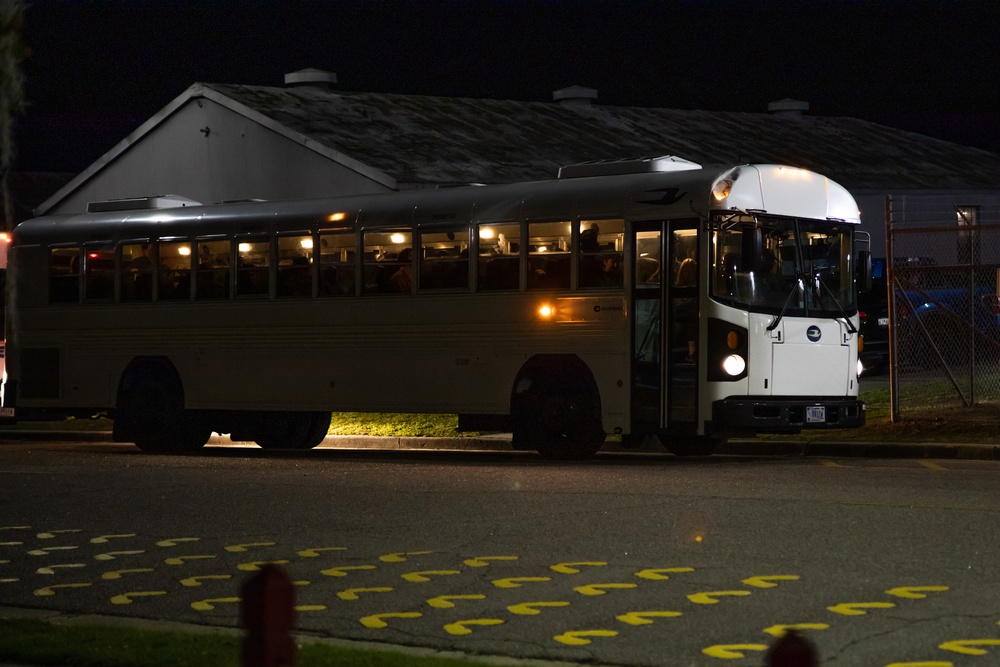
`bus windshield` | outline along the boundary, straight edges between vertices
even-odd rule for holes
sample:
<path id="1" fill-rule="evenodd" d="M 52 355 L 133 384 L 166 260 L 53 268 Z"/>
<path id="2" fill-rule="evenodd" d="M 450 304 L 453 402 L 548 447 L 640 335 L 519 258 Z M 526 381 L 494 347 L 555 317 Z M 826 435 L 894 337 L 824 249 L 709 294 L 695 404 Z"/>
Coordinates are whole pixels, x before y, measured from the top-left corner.
<path id="1" fill-rule="evenodd" d="M 856 309 L 851 253 L 852 245 L 852 226 L 848 224 L 806 219 L 740 215 L 718 220 L 712 233 L 713 269 L 711 273 L 711 294 L 716 300 L 756 312 L 793 316 L 846 317 Z"/>

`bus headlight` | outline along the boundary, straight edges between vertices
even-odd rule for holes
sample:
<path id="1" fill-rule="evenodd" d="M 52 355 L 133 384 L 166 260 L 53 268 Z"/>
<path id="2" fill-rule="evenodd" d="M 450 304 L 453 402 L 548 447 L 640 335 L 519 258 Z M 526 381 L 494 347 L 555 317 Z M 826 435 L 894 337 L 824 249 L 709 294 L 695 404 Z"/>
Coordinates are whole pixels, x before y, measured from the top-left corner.
<path id="1" fill-rule="evenodd" d="M 723 367 L 726 373 L 732 376 L 738 376 L 744 373 L 746 367 L 746 363 L 743 357 L 739 355 L 734 354 L 726 357 L 723 362 Z"/>
<path id="2" fill-rule="evenodd" d="M 749 350 L 748 330 L 744 327 L 710 316 L 707 323 L 707 362 L 706 374 L 707 380 L 718 382 L 733 382 L 747 377 Z"/>
<path id="3" fill-rule="evenodd" d="M 864 369 L 863 362 L 859 359 L 857 362 L 857 377 L 861 377 L 863 373 Z"/>

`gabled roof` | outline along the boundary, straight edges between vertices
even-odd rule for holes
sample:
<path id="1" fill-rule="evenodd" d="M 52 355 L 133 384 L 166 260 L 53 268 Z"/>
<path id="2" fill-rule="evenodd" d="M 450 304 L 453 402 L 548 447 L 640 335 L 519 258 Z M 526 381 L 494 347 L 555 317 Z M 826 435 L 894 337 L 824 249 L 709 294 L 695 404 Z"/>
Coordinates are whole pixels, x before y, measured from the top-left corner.
<path id="1" fill-rule="evenodd" d="M 596 104 L 529 102 L 366 93 L 344 93 L 318 87 L 269 87 L 204 83 L 205 87 L 321 144 L 387 174 L 401 183 L 493 183 L 554 178 L 559 166 L 583 161 L 670 154 L 703 164 L 762 162 L 782 163 L 816 170 L 853 189 L 1000 189 L 1000 155 L 852 118 L 605 106 Z"/>
<path id="2" fill-rule="evenodd" d="M 206 97 L 392 189 L 423 184 L 505 183 L 555 178 L 560 166 L 588 161 L 672 154 L 700 164 L 779 163 L 816 170 L 852 190 L 1000 190 L 1000 155 L 852 118 L 609 106 L 588 103 L 592 92 L 557 103 L 342 92 L 316 86 L 277 87 L 195 83 L 41 205 L 36 213 L 45 212 L 87 181 L 190 101 Z"/>

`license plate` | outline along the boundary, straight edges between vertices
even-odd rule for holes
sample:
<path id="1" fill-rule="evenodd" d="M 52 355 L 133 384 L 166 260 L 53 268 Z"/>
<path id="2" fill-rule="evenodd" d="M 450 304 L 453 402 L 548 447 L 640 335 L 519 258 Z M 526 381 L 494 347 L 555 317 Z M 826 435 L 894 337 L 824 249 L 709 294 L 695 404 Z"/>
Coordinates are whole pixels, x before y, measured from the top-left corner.
<path id="1" fill-rule="evenodd" d="M 0 407 L 0 417 L 15 417 L 15 408 L 11 407 Z"/>
<path id="2" fill-rule="evenodd" d="M 886 326 L 886 328 L 889 324 L 889 318 L 887 317 L 879 317 L 878 320 L 878 325 L 881 326 Z"/>
<path id="3" fill-rule="evenodd" d="M 808 406 L 806 409 L 806 421 L 809 423 L 822 423 L 826 421 L 826 416 L 825 406 Z"/>

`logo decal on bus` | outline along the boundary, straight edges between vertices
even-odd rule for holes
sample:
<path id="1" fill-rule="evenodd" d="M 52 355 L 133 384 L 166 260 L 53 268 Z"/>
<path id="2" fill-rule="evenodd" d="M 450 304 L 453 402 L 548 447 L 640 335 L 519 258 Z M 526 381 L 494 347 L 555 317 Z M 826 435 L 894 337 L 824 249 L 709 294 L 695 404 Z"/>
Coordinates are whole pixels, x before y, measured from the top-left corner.
<path id="1" fill-rule="evenodd" d="M 822 333 L 820 328 L 816 325 L 812 325 L 807 329 L 806 334 L 808 339 L 813 342 L 817 342 L 820 340 Z"/>

